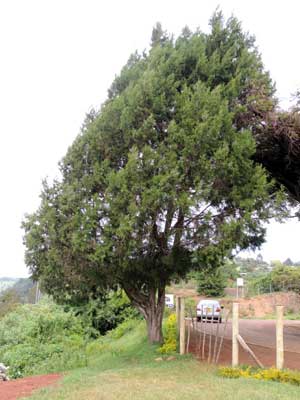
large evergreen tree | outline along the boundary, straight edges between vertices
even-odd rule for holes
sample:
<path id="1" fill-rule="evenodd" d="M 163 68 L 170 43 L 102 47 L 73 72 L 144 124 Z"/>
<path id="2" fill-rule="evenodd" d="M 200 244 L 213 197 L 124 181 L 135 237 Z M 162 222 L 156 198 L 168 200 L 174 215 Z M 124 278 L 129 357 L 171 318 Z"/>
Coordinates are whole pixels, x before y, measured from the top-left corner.
<path id="1" fill-rule="evenodd" d="M 176 41 L 164 32 L 159 24 L 153 30 L 151 51 L 142 55 L 135 53 L 112 84 L 108 99 L 99 112 L 89 115 L 79 135 L 60 164 L 62 179 L 50 185 L 44 184 L 40 209 L 24 221 L 26 253 L 26 261 L 34 278 L 40 280 L 45 290 L 61 301 L 78 301 L 119 285 L 123 288 L 132 302 L 144 316 L 147 322 L 149 341 L 162 341 L 161 325 L 164 307 L 165 287 L 174 277 L 184 277 L 188 271 L 204 266 L 215 267 L 233 250 L 259 246 L 263 242 L 264 232 L 261 222 L 277 212 L 273 185 L 263 169 L 252 161 L 256 148 L 247 119 L 239 117 L 253 93 L 250 89 L 259 86 L 272 104 L 273 88 L 269 76 L 264 70 L 252 38 L 243 32 L 236 18 L 230 18 L 225 24 L 221 13 L 217 12 L 211 18 L 211 33 L 191 32 L 186 27 Z"/>

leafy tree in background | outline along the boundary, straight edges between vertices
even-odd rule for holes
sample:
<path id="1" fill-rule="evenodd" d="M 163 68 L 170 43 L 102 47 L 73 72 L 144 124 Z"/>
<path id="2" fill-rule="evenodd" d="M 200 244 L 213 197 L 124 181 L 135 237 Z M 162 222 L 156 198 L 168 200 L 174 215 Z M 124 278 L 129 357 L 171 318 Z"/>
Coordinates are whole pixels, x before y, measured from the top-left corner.
<path id="1" fill-rule="evenodd" d="M 271 282 L 273 290 L 278 291 L 293 291 L 300 294 L 300 272 L 298 268 L 294 267 L 287 266 L 281 265 L 274 269 L 271 273 Z"/>
<path id="2" fill-rule="evenodd" d="M 234 259 L 232 260 L 227 259 L 224 263 L 220 268 L 220 272 L 221 272 L 225 279 L 226 284 L 230 287 L 231 287 L 232 283 L 235 283 L 237 278 L 240 276 L 240 275 L 237 269 L 238 268 L 236 263 Z"/>
<path id="3" fill-rule="evenodd" d="M 227 287 L 232 287 L 233 283 L 235 285 L 236 278 L 240 276 L 238 272 L 238 267 L 234 260 L 226 259 L 223 264 L 218 267 L 208 268 L 204 265 L 200 269 L 189 274 L 190 278 L 196 280 L 197 284 L 197 292 L 201 295 L 211 296 L 215 297 L 224 295 L 224 289 Z"/>
<path id="4" fill-rule="evenodd" d="M 79 135 L 60 164 L 62 179 L 51 184 L 44 183 L 40 206 L 36 213 L 27 216 L 23 224 L 25 230 L 26 260 L 33 277 L 41 282 L 43 290 L 61 302 L 80 302 L 90 298 L 97 298 L 109 288 L 122 287 L 132 303 L 145 316 L 150 342 L 162 342 L 162 322 L 166 285 L 174 278 L 185 277 L 190 270 L 205 267 L 215 269 L 233 249 L 255 248 L 263 242 L 265 230 L 261 223 L 279 211 L 280 200 L 274 194 L 274 185 L 263 169 L 252 161 L 256 148 L 251 133 L 251 124 L 244 115 L 246 103 L 260 101 L 260 94 L 252 88 L 261 88 L 264 104 L 275 102 L 273 95 L 274 91 L 269 75 L 265 72 L 253 38 L 243 32 L 239 23 L 234 17 L 224 23 L 221 12 L 216 12 L 210 21 L 211 31 L 208 35 L 198 30 L 193 33 L 186 27 L 176 41 L 167 35 L 158 23 L 152 34 L 152 46 L 148 54 L 133 54 L 109 90 L 109 97 L 99 112 L 89 115 Z"/>
<path id="5" fill-rule="evenodd" d="M 237 270 L 239 274 L 246 274 L 247 277 L 262 275 L 270 271 L 270 266 L 267 262 L 262 259 L 261 255 L 257 255 L 259 256 L 255 259 L 250 257 L 245 258 L 241 257 L 235 257 L 234 261 L 237 267 Z"/>
<path id="6" fill-rule="evenodd" d="M 197 287 L 197 292 L 201 295 L 209 296 L 213 297 L 222 296 L 224 295 L 224 290 L 226 286 L 226 278 L 221 269 L 219 268 L 213 270 L 209 269 L 204 269 L 204 268 L 196 273 Z"/>
<path id="7" fill-rule="evenodd" d="M 300 294 L 300 270 L 296 267 L 286 266 L 280 262 L 276 262 L 274 269 L 270 272 L 262 276 L 252 280 L 249 284 L 250 290 L 251 290 L 257 293 L 265 293 L 285 291 L 292 291 L 296 293 Z"/>

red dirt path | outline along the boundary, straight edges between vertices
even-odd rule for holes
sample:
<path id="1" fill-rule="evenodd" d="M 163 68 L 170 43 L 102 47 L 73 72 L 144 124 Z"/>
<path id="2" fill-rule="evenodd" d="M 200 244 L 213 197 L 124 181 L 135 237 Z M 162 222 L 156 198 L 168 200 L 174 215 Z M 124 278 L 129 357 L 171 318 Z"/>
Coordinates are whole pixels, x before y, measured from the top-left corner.
<path id="1" fill-rule="evenodd" d="M 34 391 L 40 388 L 55 384 L 62 376 L 58 374 L 52 374 L 48 375 L 35 376 L 4 382 L 0 381 L 0 400 L 14 400 L 31 395 Z"/>

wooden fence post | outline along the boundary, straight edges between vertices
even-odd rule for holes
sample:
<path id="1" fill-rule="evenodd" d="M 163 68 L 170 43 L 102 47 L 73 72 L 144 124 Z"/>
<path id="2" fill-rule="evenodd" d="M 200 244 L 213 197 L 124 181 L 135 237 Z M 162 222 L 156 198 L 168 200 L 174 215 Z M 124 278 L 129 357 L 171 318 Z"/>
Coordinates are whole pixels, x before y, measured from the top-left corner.
<path id="1" fill-rule="evenodd" d="M 180 353 L 181 355 L 185 354 L 185 300 L 184 298 L 180 298 Z"/>
<path id="2" fill-rule="evenodd" d="M 239 362 L 239 345 L 237 337 L 239 334 L 239 303 L 234 302 L 233 304 L 232 315 L 232 367 L 234 367 L 238 366 Z"/>
<path id="3" fill-rule="evenodd" d="M 177 331 L 179 335 L 180 329 L 180 302 L 181 298 L 177 296 L 176 297 L 176 315 L 177 327 Z"/>
<path id="4" fill-rule="evenodd" d="M 284 307 L 280 305 L 277 305 L 276 308 L 276 368 L 278 369 L 282 369 L 284 364 L 284 354 L 283 333 L 283 311 Z"/>

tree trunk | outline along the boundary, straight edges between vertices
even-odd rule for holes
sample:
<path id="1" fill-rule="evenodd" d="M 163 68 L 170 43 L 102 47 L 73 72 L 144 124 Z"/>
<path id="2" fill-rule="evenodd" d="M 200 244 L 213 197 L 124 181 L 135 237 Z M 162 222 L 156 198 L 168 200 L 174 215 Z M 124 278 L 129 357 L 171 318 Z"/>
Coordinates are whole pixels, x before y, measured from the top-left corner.
<path id="1" fill-rule="evenodd" d="M 165 303 L 165 288 L 158 289 L 157 297 L 155 288 L 150 293 L 150 299 L 149 304 L 145 312 L 145 317 L 147 325 L 148 339 L 150 343 L 162 343 L 163 341 L 162 325 L 163 315 Z"/>
<path id="2" fill-rule="evenodd" d="M 150 317 L 146 318 L 147 327 L 148 339 L 150 343 L 162 343 L 163 341 L 162 326 L 160 315 L 154 314 Z"/>
<path id="3" fill-rule="evenodd" d="M 150 343 L 163 343 L 162 323 L 165 304 L 165 286 L 163 285 L 158 288 L 150 288 L 147 295 L 139 293 L 132 288 L 124 288 L 124 289 L 132 303 L 143 315 L 146 321 L 147 327 L 148 339 Z"/>

